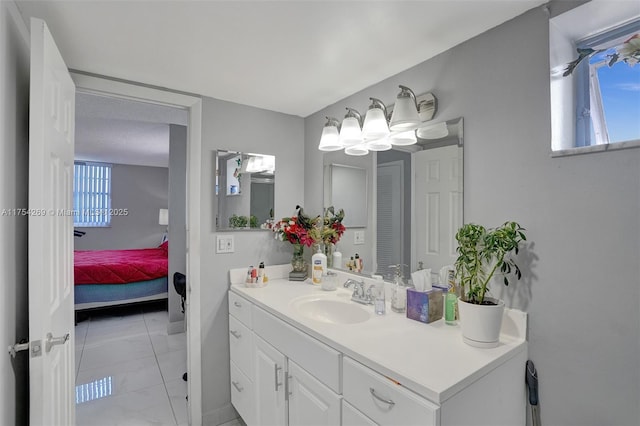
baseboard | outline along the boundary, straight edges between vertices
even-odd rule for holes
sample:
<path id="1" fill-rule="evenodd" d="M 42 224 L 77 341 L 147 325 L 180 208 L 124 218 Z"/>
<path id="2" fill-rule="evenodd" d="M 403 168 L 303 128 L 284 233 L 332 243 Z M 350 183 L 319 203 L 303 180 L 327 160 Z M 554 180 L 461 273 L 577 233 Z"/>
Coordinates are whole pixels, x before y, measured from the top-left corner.
<path id="1" fill-rule="evenodd" d="M 184 325 L 184 321 L 174 321 L 176 322 L 172 322 L 168 323 L 167 327 L 167 331 L 168 335 L 181 333 L 186 331 Z"/>
<path id="2" fill-rule="evenodd" d="M 219 426 L 237 419 L 239 415 L 233 406 L 229 403 L 220 408 L 213 410 L 203 414 L 202 418 L 202 422 L 203 426 Z"/>

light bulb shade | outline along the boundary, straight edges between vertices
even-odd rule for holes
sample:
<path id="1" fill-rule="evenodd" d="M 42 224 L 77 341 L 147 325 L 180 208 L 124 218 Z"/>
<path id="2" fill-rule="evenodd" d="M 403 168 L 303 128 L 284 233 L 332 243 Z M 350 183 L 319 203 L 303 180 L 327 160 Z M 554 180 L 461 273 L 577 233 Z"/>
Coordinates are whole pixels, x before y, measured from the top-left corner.
<path id="1" fill-rule="evenodd" d="M 411 90 L 404 86 L 400 86 L 402 90 L 398 96 L 394 107 L 390 123 L 390 127 L 391 131 L 397 131 L 415 129 L 421 123 L 418 112 L 415 96 Z"/>
<path id="2" fill-rule="evenodd" d="M 416 131 L 417 137 L 421 139 L 438 139 L 446 137 L 449 134 L 446 122 L 442 122 L 430 126 L 421 128 Z"/>
<path id="3" fill-rule="evenodd" d="M 158 218 L 159 225 L 168 226 L 169 222 L 169 210 L 167 209 L 162 208 L 160 209 L 159 210 L 159 220 Z"/>
<path id="4" fill-rule="evenodd" d="M 369 153 L 369 149 L 368 149 L 366 144 L 362 143 L 362 144 L 355 145 L 348 147 L 345 148 L 345 154 L 353 156 L 363 156 L 368 154 Z"/>
<path id="5" fill-rule="evenodd" d="M 383 109 L 373 107 L 368 110 L 366 114 L 363 126 L 362 136 L 364 141 L 367 142 L 371 140 L 380 139 L 388 136 L 390 132 Z"/>
<path id="6" fill-rule="evenodd" d="M 354 117 L 347 117 L 343 120 L 340 132 L 340 142 L 344 148 L 360 144 L 363 142 L 362 133 L 358 119 Z"/>
<path id="7" fill-rule="evenodd" d="M 374 151 L 383 151 L 390 150 L 392 147 L 389 137 L 384 137 L 382 138 L 373 140 L 366 142 L 366 145 L 369 150 Z"/>
<path id="8" fill-rule="evenodd" d="M 416 144 L 417 140 L 415 130 L 411 130 L 403 132 L 395 133 L 390 136 L 390 141 L 392 145 L 403 146 L 411 145 Z"/>
<path id="9" fill-rule="evenodd" d="M 332 124 L 328 122 L 323 128 L 321 139 L 319 144 L 318 149 L 322 151 L 334 151 L 342 149 L 343 147 L 340 143 L 339 138 L 339 134 L 337 126 Z"/>

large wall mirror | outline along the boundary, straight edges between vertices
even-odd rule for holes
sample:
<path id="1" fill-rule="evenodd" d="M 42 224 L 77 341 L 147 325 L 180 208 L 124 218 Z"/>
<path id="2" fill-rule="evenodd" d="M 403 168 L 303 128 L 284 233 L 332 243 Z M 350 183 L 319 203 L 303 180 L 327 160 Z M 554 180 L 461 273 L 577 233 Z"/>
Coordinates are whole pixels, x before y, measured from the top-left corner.
<path id="1" fill-rule="evenodd" d="M 264 229 L 267 222 L 273 220 L 274 208 L 275 180 L 275 156 L 262 154 L 244 153 L 234 151 L 217 150 L 216 157 L 215 193 L 217 200 L 218 207 L 216 219 L 216 227 L 217 231 L 228 230 L 257 230 Z"/>
<path id="2" fill-rule="evenodd" d="M 366 241 L 360 250 L 373 256 L 376 262 L 369 262 L 369 268 L 365 267 L 365 273 L 377 273 L 391 279 L 392 271 L 389 265 L 404 264 L 403 274 L 406 278 L 421 265 L 436 273 L 444 266 L 453 264 L 456 257 L 455 233 L 463 223 L 463 118 L 439 122 L 430 122 L 416 131 L 418 143 L 408 146 L 396 146 L 390 151 L 377 152 L 374 159 L 370 158 L 368 167 L 374 169 L 375 178 L 369 206 L 375 209 L 374 231 L 376 236 Z M 336 152 L 326 157 L 335 161 Z M 325 184 L 327 169 L 325 163 Z"/>

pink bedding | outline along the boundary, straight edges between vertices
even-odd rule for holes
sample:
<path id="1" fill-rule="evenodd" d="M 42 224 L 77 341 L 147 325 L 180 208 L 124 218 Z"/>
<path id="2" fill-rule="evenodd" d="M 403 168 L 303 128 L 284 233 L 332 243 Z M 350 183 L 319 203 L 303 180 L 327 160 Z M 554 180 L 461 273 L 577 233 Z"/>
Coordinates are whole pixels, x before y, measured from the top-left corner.
<path id="1" fill-rule="evenodd" d="M 151 280 L 168 275 L 168 258 L 166 245 L 157 248 L 119 250 L 108 250 L 74 251 L 74 280 L 76 285 L 83 284 L 124 284 L 132 282 Z"/>

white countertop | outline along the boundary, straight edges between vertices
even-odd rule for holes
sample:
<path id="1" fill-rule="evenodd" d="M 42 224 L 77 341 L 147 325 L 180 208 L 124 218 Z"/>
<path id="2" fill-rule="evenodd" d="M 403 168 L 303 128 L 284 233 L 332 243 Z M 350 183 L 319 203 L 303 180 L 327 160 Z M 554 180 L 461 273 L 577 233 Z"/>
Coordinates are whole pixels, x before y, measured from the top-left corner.
<path id="1" fill-rule="evenodd" d="M 276 267 L 269 274 L 270 279 L 264 288 L 246 288 L 237 277 L 244 277 L 246 270 L 230 270 L 232 291 L 246 298 L 261 308 L 337 350 L 379 372 L 432 401 L 440 404 L 482 376 L 526 349 L 526 313 L 506 308 L 499 347 L 489 349 L 474 348 L 463 342 L 459 326 L 447 325 L 441 320 L 426 324 L 406 318 L 405 314 L 392 312 L 387 297 L 387 315 L 376 316 L 371 305 L 358 305 L 371 312 L 371 318 L 364 322 L 353 324 L 329 324 L 305 317 L 291 305 L 296 298 L 317 294 L 323 297 L 349 300 L 352 292 L 342 288 L 332 292 L 323 291 L 319 287 L 307 282 L 294 282 L 281 278 L 280 269 Z M 339 271 L 340 288 L 345 279 L 353 275 Z"/>

